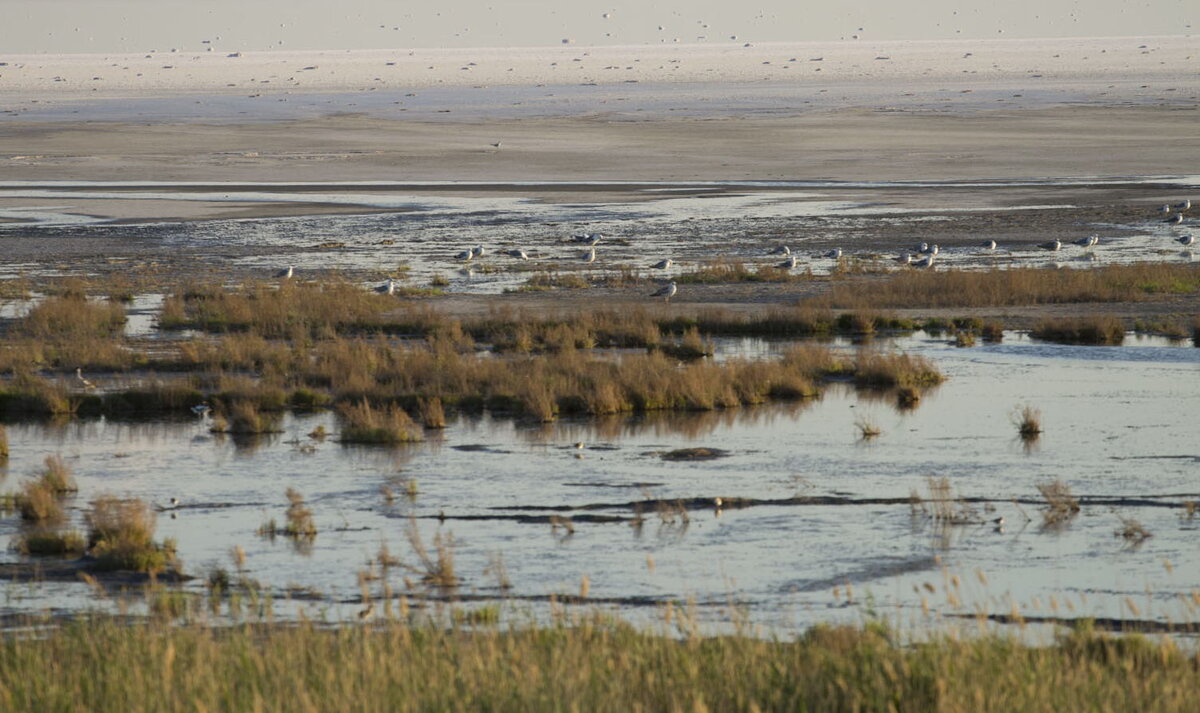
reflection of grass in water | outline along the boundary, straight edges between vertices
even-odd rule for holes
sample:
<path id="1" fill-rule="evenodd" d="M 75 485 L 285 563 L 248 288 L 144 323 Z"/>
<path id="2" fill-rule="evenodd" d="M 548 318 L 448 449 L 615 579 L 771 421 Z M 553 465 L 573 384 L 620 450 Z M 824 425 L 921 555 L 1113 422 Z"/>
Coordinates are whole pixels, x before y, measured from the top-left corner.
<path id="1" fill-rule="evenodd" d="M 1030 646 L 1001 633 L 962 638 L 935 635 L 926 643 L 907 645 L 885 625 L 816 626 L 794 640 L 750 635 L 747 630 L 720 637 L 699 637 L 683 608 L 665 607 L 661 629 L 638 629 L 606 613 L 557 614 L 551 626 L 498 626 L 502 611 L 454 608 L 445 615 L 451 626 L 412 624 L 404 617 L 379 617 L 369 625 L 312 623 L 228 627 L 218 632 L 197 623 L 165 627 L 124 625 L 120 619 L 95 616 L 6 641 L 0 667 L 6 698 L 15 702 L 36 701 L 38 710 L 74 709 L 81 689 L 89 691 L 88 709 L 100 713 L 130 710 L 130 701 L 162 711 L 261 709 L 265 711 L 344 709 L 348 700 L 361 710 L 414 711 L 443 709 L 548 711 L 577 710 L 943 711 L 947 713 L 1084 710 L 1106 713 L 1131 710 L 1170 713 L 1194 710 L 1196 658 L 1167 640 L 1107 636 L 1082 623 L 1050 645 Z M 164 601 L 159 608 L 167 616 L 187 610 L 184 602 Z"/>

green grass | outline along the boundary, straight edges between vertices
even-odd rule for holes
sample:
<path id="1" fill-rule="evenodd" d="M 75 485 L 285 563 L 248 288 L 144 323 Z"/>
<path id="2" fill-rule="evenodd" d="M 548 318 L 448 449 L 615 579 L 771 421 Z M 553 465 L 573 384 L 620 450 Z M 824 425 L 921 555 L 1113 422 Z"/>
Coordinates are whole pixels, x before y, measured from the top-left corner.
<path id="1" fill-rule="evenodd" d="M 638 629 L 593 613 L 543 627 L 496 627 L 491 616 L 454 615 L 452 628 L 407 624 L 397 618 L 337 626 L 310 624 L 212 628 L 201 625 L 120 624 L 115 618 L 89 617 L 33 636 L 12 634 L 0 641 L 0 709 L 11 711 L 89 710 L 95 713 L 159 711 L 327 711 L 351 709 L 364 713 L 445 710 L 530 711 L 804 711 L 904 713 L 1046 713 L 1063 711 L 1169 713 L 1195 711 L 1198 661 L 1166 640 L 1101 636 L 1083 626 L 1045 647 L 1028 646 L 1001 634 L 963 640 L 938 636 L 928 643 L 901 646 L 884 627 L 817 627 L 792 642 L 735 635 L 712 637 Z M 159 614 L 185 614 L 188 606 L 172 606 Z"/>

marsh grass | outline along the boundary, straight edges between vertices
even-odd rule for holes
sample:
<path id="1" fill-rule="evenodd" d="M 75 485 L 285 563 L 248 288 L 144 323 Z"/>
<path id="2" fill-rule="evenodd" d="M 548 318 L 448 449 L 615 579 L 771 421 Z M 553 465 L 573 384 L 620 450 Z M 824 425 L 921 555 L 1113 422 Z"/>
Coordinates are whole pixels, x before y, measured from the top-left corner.
<path id="1" fill-rule="evenodd" d="M 979 522 L 979 517 L 973 508 L 960 497 L 955 496 L 949 479 L 931 477 L 926 480 L 929 493 L 928 501 L 930 508 L 930 516 L 936 524 L 945 525 L 959 525 L 970 524 Z M 914 492 L 914 497 L 917 502 L 921 502 L 919 497 Z"/>
<path id="2" fill-rule="evenodd" d="M 1147 263 L 1114 265 L 1091 269 L 1010 268 L 987 271 L 940 270 L 936 271 L 903 271 L 884 278 L 839 281 L 832 285 L 829 295 L 808 300 L 807 304 L 854 309 L 986 307 L 1059 303 L 1140 301 L 1161 295 L 1192 294 L 1200 291 L 1200 266 Z"/>
<path id="3" fill-rule="evenodd" d="M 247 400 L 237 400 L 230 404 L 224 412 L 214 415 L 210 429 L 213 432 L 240 435 L 254 435 L 282 432 L 279 426 L 280 416 L 276 413 L 267 413 L 261 412 L 256 404 Z"/>
<path id="4" fill-rule="evenodd" d="M 415 519 L 410 517 L 406 533 L 409 542 L 418 562 L 417 567 L 410 568 L 420 575 L 422 582 L 437 589 L 450 590 L 457 588 L 460 582 L 455 570 L 455 541 L 452 534 L 439 531 L 434 536 L 432 552 L 424 543 Z"/>
<path id="5" fill-rule="evenodd" d="M 43 415 L 64 415 L 76 413 L 80 403 L 79 398 L 72 396 L 61 382 L 52 381 L 26 371 L 19 371 L 0 388 L 0 412 L 12 415 L 34 414 Z"/>
<path id="6" fill-rule="evenodd" d="M 43 468 L 39 475 L 39 481 L 51 492 L 56 496 L 76 492 L 78 488 L 70 468 L 59 454 L 45 456 Z"/>
<path id="7" fill-rule="evenodd" d="M 900 353 L 883 354 L 867 350 L 859 351 L 855 362 L 854 375 L 855 384 L 861 387 L 878 388 L 908 387 L 913 388 L 934 386 L 943 382 L 945 377 L 930 360 L 923 356 Z"/>
<path id="8" fill-rule="evenodd" d="M 36 527 L 22 533 L 15 538 L 13 546 L 19 553 L 31 556 L 81 555 L 87 550 L 87 541 L 83 533 L 73 530 L 62 532 L 45 527 Z"/>
<path id="9" fill-rule="evenodd" d="M 108 338 L 120 333 L 126 320 L 125 311 L 119 302 L 107 301 L 93 302 L 72 293 L 61 296 L 48 297 L 33 307 L 26 316 L 16 322 L 14 329 L 17 334 L 35 338 L 68 341 L 89 341 L 96 338 Z"/>
<path id="10" fill-rule="evenodd" d="M 1000 322 L 992 321 L 988 321 L 980 328 L 981 335 L 984 341 L 990 343 L 999 343 L 1003 341 L 1004 326 Z"/>
<path id="11" fill-rule="evenodd" d="M 394 403 L 382 408 L 373 408 L 365 398 L 356 404 L 343 404 L 339 406 L 338 413 L 341 419 L 340 441 L 346 443 L 364 443 L 393 444 L 417 442 L 423 439 L 414 422 L 404 409 Z M 441 420 L 444 428 L 444 413 Z"/>
<path id="12" fill-rule="evenodd" d="M 1080 512 L 1080 505 L 1078 499 L 1072 494 L 1068 485 L 1061 480 L 1055 480 L 1050 482 L 1037 484 L 1037 488 L 1046 503 L 1042 512 L 1043 518 L 1043 526 L 1049 529 L 1057 529 L 1063 527 Z"/>
<path id="13" fill-rule="evenodd" d="M 1016 408 L 1013 413 L 1012 420 L 1017 427 L 1019 436 L 1025 440 L 1033 440 L 1038 438 L 1042 432 L 1041 411 L 1029 404 L 1025 404 Z"/>
<path id="14" fill-rule="evenodd" d="M 680 284 L 723 284 L 744 282 L 765 283 L 797 282 L 812 279 L 811 270 L 802 270 L 791 271 L 770 265 L 760 265 L 752 267 L 739 260 L 722 258 L 710 261 L 692 270 L 680 273 L 673 278 Z"/>
<path id="15" fill-rule="evenodd" d="M 1121 345 L 1125 337 L 1125 328 L 1120 319 L 1110 316 L 1089 317 L 1061 319 L 1046 319 L 1039 322 L 1030 332 L 1031 336 L 1040 340 L 1071 344 L 1108 345 Z"/>
<path id="16" fill-rule="evenodd" d="M 123 499 L 104 495 L 93 500 L 90 511 L 86 514 L 89 553 L 95 558 L 94 568 L 98 570 L 125 570 L 156 573 L 177 566 L 174 541 L 168 539 L 162 543 L 155 542 L 153 537 L 156 526 L 156 517 L 149 505 L 140 499 Z"/>
<path id="17" fill-rule="evenodd" d="M 0 423 L 0 462 L 8 458 L 10 453 L 9 448 L 9 444 L 7 431 L 4 425 Z"/>
<path id="18" fill-rule="evenodd" d="M 1031 646 L 1003 633 L 968 637 L 936 636 L 911 646 L 883 626 L 819 626 L 796 638 L 735 634 L 706 637 L 668 627 L 640 629 L 597 611 L 544 626 L 496 626 L 493 615 L 454 614 L 449 626 L 411 625 L 396 617 L 332 627 L 326 623 L 211 628 L 186 622 L 167 628 L 153 621 L 129 625 L 119 618 L 87 617 L 39 631 L 39 636 L 9 636 L 0 641 L 0 680 L 4 680 L 3 705 L 8 710 L 76 710 L 81 691 L 87 691 L 87 710 L 99 712 L 258 710 L 267 713 L 301 710 L 343 711 L 349 702 L 362 713 L 446 710 L 543 711 L 825 711 L 977 713 L 1049 713 L 1059 711 L 1189 713 L 1195 709 L 1197 658 L 1167 639 L 1101 635 L 1083 625 L 1049 645 Z"/>
<path id="19" fill-rule="evenodd" d="M 882 430 L 874 421 L 864 414 L 859 414 L 855 420 L 855 428 L 859 431 L 860 437 L 865 440 L 874 438 L 882 434 Z"/>
<path id="20" fill-rule="evenodd" d="M 1132 545 L 1136 545 L 1141 543 L 1152 535 L 1141 522 L 1133 518 L 1116 514 L 1121 526 L 1116 530 L 1115 535 L 1119 536 Z"/>
<path id="21" fill-rule="evenodd" d="M 289 506 L 286 515 L 286 524 L 283 534 L 293 538 L 305 538 L 310 539 L 316 536 L 317 530 L 311 509 L 306 506 L 303 496 L 293 488 L 288 488 L 285 493 L 289 502 Z"/>

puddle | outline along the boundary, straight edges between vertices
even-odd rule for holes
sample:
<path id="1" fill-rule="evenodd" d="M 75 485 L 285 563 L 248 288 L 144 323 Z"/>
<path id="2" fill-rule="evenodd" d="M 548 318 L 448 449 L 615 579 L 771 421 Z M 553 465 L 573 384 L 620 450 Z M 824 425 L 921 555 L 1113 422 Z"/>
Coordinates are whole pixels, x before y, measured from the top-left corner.
<path id="1" fill-rule="evenodd" d="M 202 421 L 9 423 L 10 456 L 0 487 L 14 491 L 48 454 L 61 453 L 74 470 L 81 492 L 68 502 L 73 520 L 97 493 L 136 496 L 160 506 L 158 536 L 176 538 L 186 571 L 201 578 L 181 586 L 199 593 L 209 567 L 231 568 L 230 548 L 245 548 L 247 574 L 281 593 L 288 589 L 321 593 L 320 600 L 288 604 L 286 609 L 346 618 L 357 612 L 358 575 L 383 544 L 410 565 L 416 562 L 406 535 L 411 517 L 427 546 L 438 532 L 453 532 L 461 596 L 486 598 L 498 594 L 495 577 L 484 573 L 500 552 L 516 597 L 536 607 L 550 594 L 575 593 L 586 575 L 592 598 L 624 611 L 668 601 L 697 600 L 701 620 L 718 622 L 728 601 L 742 605 L 752 620 L 784 631 L 822 621 L 860 621 L 866 608 L 918 621 L 924 604 L 941 613 L 1010 613 L 1013 602 L 1030 615 L 1129 617 L 1128 599 L 1146 620 L 1196 620 L 1181 600 L 1194 589 L 1200 558 L 1194 539 L 1200 520 L 1188 520 L 1179 504 L 1200 498 L 1200 449 L 1193 435 L 1200 395 L 1200 350 L 1150 338 L 1122 348 L 1045 345 L 1010 334 L 1004 343 L 960 350 L 920 333 L 894 341 L 896 346 L 933 357 L 950 379 L 910 411 L 896 411 L 891 402 L 835 384 L 817 401 L 714 413 L 658 414 L 534 425 L 486 416 L 457 418 L 422 444 L 391 449 L 312 441 L 305 435 L 319 425 L 336 434 L 337 424 L 329 413 L 287 415 L 280 435 L 242 441 L 213 435 Z M 912 513 L 907 498 L 931 477 L 948 479 L 956 494 L 991 501 L 972 503 L 980 522 L 945 528 Z M 1122 506 L 1089 504 L 1062 530 L 1043 529 L 1036 485 L 1058 478 L 1079 497 L 1134 499 Z M 319 534 L 306 549 L 255 535 L 268 518 L 283 522 L 288 487 L 298 489 L 313 510 Z M 9 611 L 95 607 L 84 584 L 10 585 Z M 1017 439 L 1011 412 L 1026 402 L 1041 410 L 1044 434 L 1031 446 Z M 628 504 L 648 498 L 688 501 L 686 512 L 648 508 L 639 527 Z M 1135 548 L 1116 536 L 1121 516 L 1137 519 L 1154 535 Z M 726 458 L 666 461 L 659 454 L 685 448 L 721 449 Z M 759 340 L 730 341 L 738 354 L 768 354 L 783 345 Z M 863 441 L 854 423 L 863 414 L 879 425 L 881 436 Z M 813 501 L 736 507 L 737 498 L 783 501 L 800 495 Z M 19 529 L 15 517 L 0 518 L 0 545 Z M 411 572 L 393 570 L 390 584 L 400 592 Z M 0 559 L 11 563 L 20 557 L 4 547 Z M 833 505 L 832 495 L 865 502 Z M 385 484 L 395 492 L 390 504 L 380 490 Z"/>

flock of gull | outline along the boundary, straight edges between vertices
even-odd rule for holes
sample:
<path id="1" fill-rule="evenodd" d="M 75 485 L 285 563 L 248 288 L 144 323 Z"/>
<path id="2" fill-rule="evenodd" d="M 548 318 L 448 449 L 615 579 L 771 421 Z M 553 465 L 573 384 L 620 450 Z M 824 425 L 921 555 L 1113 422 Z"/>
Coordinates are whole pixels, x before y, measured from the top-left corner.
<path id="1" fill-rule="evenodd" d="M 931 268 L 941 250 L 939 245 L 922 242 L 899 254 L 895 260 L 898 264 L 919 268 Z M 605 236 L 601 232 L 572 235 L 570 242 L 585 249 L 576 258 L 585 265 L 595 263 L 597 259 L 597 246 Z M 1175 204 L 1163 204 L 1157 211 L 1166 217 L 1162 222 L 1174 227 L 1186 222 L 1185 214 L 1191 209 L 1191 200 L 1185 200 Z M 784 261 L 774 264 L 777 269 L 790 270 L 799 267 L 801 258 L 786 245 L 780 245 L 768 252 L 768 256 L 783 257 Z M 455 254 L 455 260 L 461 263 L 468 263 L 486 256 L 489 252 L 482 244 Z M 663 297 L 667 302 L 678 293 L 677 283 L 673 279 L 649 295 L 653 297 Z M 1068 243 L 1088 251 L 1100 243 L 1099 235 L 1093 234 Z M 375 293 L 394 295 L 400 283 L 390 277 L 385 283 L 374 288 Z M 844 256 L 841 247 L 811 255 L 815 259 L 839 260 Z M 1040 249 L 1052 252 L 1060 251 L 1066 246 L 1058 238 L 1035 245 Z M 524 249 L 514 248 L 506 250 L 504 254 L 516 260 L 527 261 L 532 258 Z M 667 271 L 676 263 L 669 257 L 665 257 L 650 265 L 650 269 Z M 1189 234 L 1173 237 L 1174 241 L 1186 248 L 1196 244 L 1195 235 Z M 995 252 L 998 247 L 996 240 L 988 239 L 977 247 L 986 252 Z M 274 278 L 289 279 L 294 276 L 294 266 L 289 266 L 275 274 Z"/>

